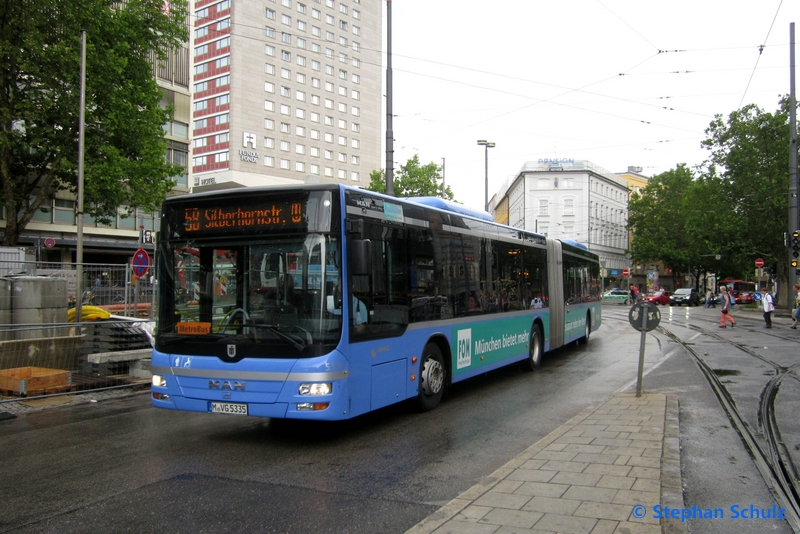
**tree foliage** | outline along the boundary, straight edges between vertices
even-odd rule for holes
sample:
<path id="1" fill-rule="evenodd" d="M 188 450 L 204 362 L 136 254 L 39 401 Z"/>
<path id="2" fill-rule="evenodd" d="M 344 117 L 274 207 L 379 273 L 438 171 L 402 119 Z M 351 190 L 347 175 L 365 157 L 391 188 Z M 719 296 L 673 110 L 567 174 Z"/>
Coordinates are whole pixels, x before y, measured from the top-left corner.
<path id="1" fill-rule="evenodd" d="M 761 257 L 786 285 L 788 274 L 784 236 L 788 222 L 788 187 L 789 137 L 788 104 L 785 98 L 775 113 L 764 112 L 754 105 L 749 105 L 729 114 L 727 120 L 718 114 L 706 130 L 707 138 L 702 144 L 711 154 L 698 176 L 684 165 L 653 177 L 639 195 L 634 193 L 629 204 L 629 226 L 633 233 L 631 252 L 635 262 L 662 261 L 676 271 L 692 271 L 698 278 L 704 271 L 715 272 L 724 277 L 752 278 L 754 259 Z"/>
<path id="2" fill-rule="evenodd" d="M 170 178 L 183 170 L 165 162 L 166 144 L 162 127 L 171 117 L 171 110 L 158 107 L 162 97 L 153 75 L 153 58 L 165 59 L 167 50 L 180 47 L 187 39 L 187 5 L 185 0 L 128 0 L 120 3 L 103 0 L 23 0 L 3 3 L 0 14 L 0 182 L 7 223 L 3 245 L 13 245 L 38 208 L 61 192 L 77 193 L 81 45 L 80 30 L 87 30 L 84 163 L 84 211 L 100 219 L 113 216 L 121 205 L 155 210 L 174 185 Z"/>
<path id="3" fill-rule="evenodd" d="M 401 165 L 399 173 L 394 176 L 394 185 L 395 195 L 399 197 L 426 196 L 440 197 L 449 200 L 453 200 L 454 196 L 449 187 L 444 188 L 438 183 L 441 178 L 441 167 L 432 162 L 421 166 L 418 155 L 415 155 L 405 163 L 407 164 Z M 386 193 L 386 178 L 385 169 L 371 171 L 370 176 L 370 185 L 366 188 L 372 191 Z"/>

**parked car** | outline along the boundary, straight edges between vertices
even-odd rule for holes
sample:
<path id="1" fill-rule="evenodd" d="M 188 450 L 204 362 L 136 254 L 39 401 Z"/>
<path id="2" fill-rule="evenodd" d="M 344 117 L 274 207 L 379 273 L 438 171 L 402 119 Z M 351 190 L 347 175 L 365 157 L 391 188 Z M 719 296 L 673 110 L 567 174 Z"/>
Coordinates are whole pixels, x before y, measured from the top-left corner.
<path id="1" fill-rule="evenodd" d="M 603 302 L 617 302 L 623 304 L 627 304 L 629 299 L 629 291 L 617 288 L 614 288 L 607 292 L 603 296 Z"/>
<path id="2" fill-rule="evenodd" d="M 689 306 L 699 306 L 700 302 L 700 297 L 697 291 L 693 288 L 681 288 L 676 290 L 670 298 L 670 304 L 676 306 L 686 305 Z"/>
<path id="3" fill-rule="evenodd" d="M 754 302 L 754 298 L 752 294 L 748 292 L 742 292 L 735 296 L 735 304 L 748 304 Z"/>
<path id="4" fill-rule="evenodd" d="M 645 301 L 650 302 L 655 304 L 666 305 L 670 305 L 670 292 L 666 290 L 661 290 L 654 293 L 646 295 L 644 298 Z"/>

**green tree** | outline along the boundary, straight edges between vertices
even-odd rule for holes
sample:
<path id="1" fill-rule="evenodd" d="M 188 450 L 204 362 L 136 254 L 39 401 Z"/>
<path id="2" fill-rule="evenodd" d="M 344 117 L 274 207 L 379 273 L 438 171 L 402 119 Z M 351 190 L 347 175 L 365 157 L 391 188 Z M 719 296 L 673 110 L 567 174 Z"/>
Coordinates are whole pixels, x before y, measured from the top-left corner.
<path id="1" fill-rule="evenodd" d="M 719 114 L 706 131 L 708 138 L 702 143 L 711 153 L 707 175 L 715 179 L 719 168 L 718 180 L 724 202 L 722 209 L 727 215 L 719 226 L 719 245 L 730 252 L 729 263 L 742 273 L 752 273 L 755 258 L 762 257 L 781 282 L 780 302 L 786 305 L 788 292 L 788 267 L 784 235 L 788 225 L 788 198 L 789 126 L 788 99 L 783 98 L 776 113 L 768 113 L 753 105 L 748 105 L 729 114 L 726 121 Z"/>
<path id="2" fill-rule="evenodd" d="M 731 113 L 726 120 L 719 114 L 706 130 L 707 138 L 703 144 L 712 154 L 698 177 L 683 165 L 654 177 L 640 194 L 634 194 L 629 204 L 629 226 L 633 234 L 631 252 L 636 262 L 662 261 L 676 271 L 692 271 L 697 277 L 705 271 L 713 271 L 725 277 L 752 278 L 754 259 L 761 257 L 783 283 L 778 302 L 787 303 L 788 267 L 783 235 L 787 227 L 788 155 L 789 145 L 788 100 L 783 98 L 779 111 L 766 113 L 754 105 L 749 105 Z"/>
<path id="3" fill-rule="evenodd" d="M 44 203 L 62 192 L 77 193 L 78 140 L 80 89 L 80 30 L 87 30 L 85 114 L 84 211 L 100 220 L 114 216 L 119 205 L 156 209 L 175 183 L 170 178 L 183 170 L 165 162 L 166 142 L 162 127 L 171 117 L 171 110 L 160 108 L 161 93 L 153 77 L 153 61 L 166 59 L 166 51 L 183 46 L 188 38 L 186 0 L 128 0 L 122 3 L 103 0 L 24 0 L 4 3 L 0 9 L 0 184 L 3 193 L 0 199 L 7 216 L 3 245 L 15 245 L 21 232 Z"/>
<path id="4" fill-rule="evenodd" d="M 631 251 L 634 261 L 643 263 L 660 261 L 675 271 L 685 272 L 698 267 L 698 261 L 704 251 L 704 243 L 699 243 L 687 216 L 696 208 L 700 209 L 698 199 L 702 194 L 691 170 L 686 165 L 682 164 L 676 168 L 651 178 L 645 188 L 633 195 L 629 203 L 629 214 L 628 223 L 633 232 Z"/>
<path id="5" fill-rule="evenodd" d="M 400 170 L 394 177 L 394 183 L 395 195 L 399 197 L 426 196 L 440 197 L 449 200 L 453 200 L 454 196 L 449 187 L 444 188 L 438 183 L 441 179 L 441 167 L 432 162 L 421 166 L 418 155 L 415 155 L 405 163 L 407 164 L 401 165 Z M 372 191 L 386 193 L 386 180 L 385 169 L 371 171 L 370 176 L 370 185 L 366 188 Z"/>

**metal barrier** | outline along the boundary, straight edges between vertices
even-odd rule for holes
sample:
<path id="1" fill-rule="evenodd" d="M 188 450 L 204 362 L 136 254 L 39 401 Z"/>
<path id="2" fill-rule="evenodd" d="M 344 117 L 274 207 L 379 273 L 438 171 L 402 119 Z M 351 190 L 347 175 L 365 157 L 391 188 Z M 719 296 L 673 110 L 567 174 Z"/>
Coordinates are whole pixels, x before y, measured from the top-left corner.
<path id="1" fill-rule="evenodd" d="M 88 321 L 80 323 L 53 324 L 7 325 L 0 326 L 0 333 L 3 339 L 0 343 L 0 404 L 5 400 L 18 400 L 22 395 L 26 397 L 139 384 L 150 380 L 153 321 L 116 318 L 112 317 L 107 320 Z"/>
<path id="2" fill-rule="evenodd" d="M 82 319 L 76 324 L 77 287 L 75 265 L 15 261 L 12 266 L 0 262 L 0 321 L 0 403 L 27 397 L 134 385 L 149 381 L 155 296 L 155 284 L 151 278 L 135 280 L 131 265 L 83 265 Z"/>

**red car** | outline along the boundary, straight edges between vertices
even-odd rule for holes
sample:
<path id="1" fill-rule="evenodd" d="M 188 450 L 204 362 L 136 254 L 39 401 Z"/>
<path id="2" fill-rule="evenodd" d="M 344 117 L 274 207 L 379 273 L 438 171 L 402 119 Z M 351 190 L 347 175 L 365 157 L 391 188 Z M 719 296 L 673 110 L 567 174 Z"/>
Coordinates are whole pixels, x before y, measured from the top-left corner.
<path id="1" fill-rule="evenodd" d="M 669 305 L 669 298 L 670 294 L 669 291 L 661 290 L 654 293 L 646 295 L 644 298 L 645 301 L 650 302 L 656 304 L 665 305 Z"/>
<path id="2" fill-rule="evenodd" d="M 735 296 L 735 304 L 748 304 L 754 302 L 754 298 L 751 293 L 747 292 L 742 292 Z"/>

